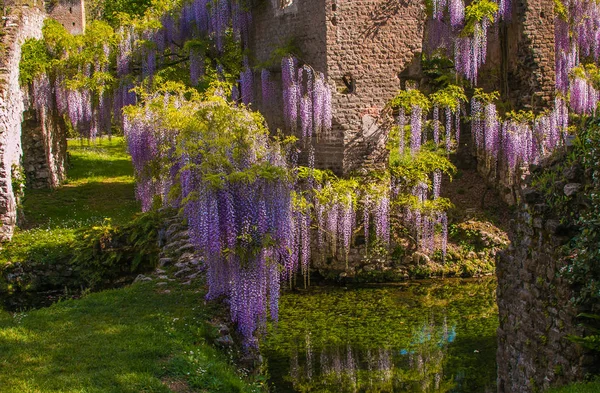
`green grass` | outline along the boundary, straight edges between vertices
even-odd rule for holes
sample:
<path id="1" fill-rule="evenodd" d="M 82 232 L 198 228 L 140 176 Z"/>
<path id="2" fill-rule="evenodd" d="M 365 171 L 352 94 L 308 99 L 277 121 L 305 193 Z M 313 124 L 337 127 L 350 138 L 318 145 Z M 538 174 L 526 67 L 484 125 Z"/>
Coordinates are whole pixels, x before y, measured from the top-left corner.
<path id="1" fill-rule="evenodd" d="M 31 260 L 50 263 L 61 258 L 68 257 L 70 244 L 75 236 L 75 232 L 79 229 L 101 224 L 108 218 L 115 225 L 127 223 L 140 208 L 138 203 L 135 199 L 133 169 L 123 138 L 115 137 L 110 140 L 100 137 L 96 143 L 89 144 L 74 140 L 69 141 L 69 156 L 68 177 L 62 186 L 54 190 L 27 190 L 23 203 L 24 220 L 20 222 L 12 242 L 4 245 L 0 251 L 0 265 L 9 261 L 24 261 Z"/>
<path id="2" fill-rule="evenodd" d="M 552 389 L 546 392 L 549 393 L 596 393 L 600 392 L 600 381 L 595 382 L 585 383 L 578 383 L 566 386 L 566 387 Z"/>
<path id="3" fill-rule="evenodd" d="M 151 282 L 120 289 L 90 294 L 79 300 L 64 301 L 47 308 L 12 314 L 0 310 L 0 393 L 86 393 L 247 392 L 259 391 L 260 379 L 253 383 L 244 381 L 228 359 L 211 345 L 214 330 L 205 322 L 214 318 L 217 309 L 200 305 L 205 293 L 202 285 L 183 286 L 173 283 L 160 287 Z M 67 182 L 57 190 L 29 190 L 24 201 L 24 210 L 27 221 L 16 233 L 12 243 L 4 245 L 0 253 L 0 265 L 8 261 L 32 261 L 49 263 L 71 256 L 73 242 L 78 230 L 101 224 L 108 218 L 114 225 L 127 224 L 139 210 L 139 204 L 135 201 L 133 169 L 122 138 L 104 139 L 90 146 L 74 141 L 69 142 L 70 163 Z"/>
<path id="4" fill-rule="evenodd" d="M 110 141 L 104 138 L 99 138 L 96 143 L 89 145 L 76 140 L 69 141 L 69 164 L 66 182 L 57 190 L 27 190 L 23 205 L 26 219 L 24 228 L 41 227 L 53 229 L 78 227 L 102 222 L 106 218 L 110 218 L 116 225 L 128 222 L 134 213 L 141 209 L 135 199 L 133 169 L 130 157 L 127 155 L 124 139 L 115 137 Z"/>
<path id="5" fill-rule="evenodd" d="M 211 336 L 212 328 L 202 322 L 211 318 L 212 311 L 200 305 L 203 294 L 200 287 L 183 287 L 171 283 L 168 291 L 151 282 L 131 286 L 127 288 L 91 294 L 82 299 L 65 301 L 48 308 L 11 315 L 0 311 L 0 390 L 4 393 L 37 393 L 54 392 L 69 393 L 186 392 L 190 391 L 209 392 L 244 392 L 259 391 L 260 380 L 251 385 L 243 381 L 224 356 L 207 343 Z"/>

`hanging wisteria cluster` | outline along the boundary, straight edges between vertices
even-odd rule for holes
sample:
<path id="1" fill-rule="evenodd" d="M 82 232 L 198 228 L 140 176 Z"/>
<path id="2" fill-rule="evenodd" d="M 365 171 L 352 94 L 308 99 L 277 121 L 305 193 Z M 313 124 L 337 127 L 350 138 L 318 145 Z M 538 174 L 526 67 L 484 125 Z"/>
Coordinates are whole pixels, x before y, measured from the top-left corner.
<path id="1" fill-rule="evenodd" d="M 88 48 L 88 52 L 80 57 L 93 56 L 94 64 L 79 61 L 75 75 L 60 72 L 52 73 L 44 73 L 33 79 L 33 103 L 38 111 L 56 111 L 57 116 L 68 121 L 75 132 L 81 137 L 92 139 L 101 134 L 110 134 L 113 118 L 113 110 L 116 106 L 115 102 L 126 100 L 127 105 L 134 103 L 126 91 L 122 97 L 120 88 L 113 99 L 111 88 L 107 86 L 91 88 L 86 81 L 105 78 L 109 75 L 109 65 L 110 47 L 102 44 L 99 51 L 94 52 L 97 48 Z M 48 21 L 45 28 L 51 28 L 59 22 Z M 83 53 L 84 49 L 80 44 L 76 44 L 76 51 Z M 119 101 L 115 96 L 119 94 Z M 64 61 L 69 59 L 59 58 Z M 96 31 L 92 29 L 91 34 Z"/>
<path id="2" fill-rule="evenodd" d="M 440 128 L 442 124 L 441 117 L 443 110 L 444 120 L 444 128 L 445 132 L 443 136 L 446 151 L 449 153 L 453 147 L 453 142 L 455 142 L 457 147 L 460 143 L 461 114 L 463 104 L 468 100 L 462 88 L 455 85 L 450 85 L 445 88 L 433 93 L 430 97 L 433 107 L 433 139 L 435 144 L 439 145 L 442 135 L 440 135 Z"/>
<path id="3" fill-rule="evenodd" d="M 137 103 L 139 93 L 134 92 L 134 88 L 141 85 L 151 88 L 155 75 L 161 68 L 173 66 L 185 61 L 189 62 L 189 85 L 197 86 L 206 72 L 205 45 L 197 42 L 212 42 L 217 53 L 222 54 L 226 40 L 233 38 L 242 47 L 246 45 L 251 19 L 247 6 L 240 0 L 195 0 L 165 14 L 160 19 L 162 27 L 158 28 L 132 24 L 123 26 L 116 32 L 103 23 L 91 24 L 85 35 L 106 37 L 96 45 L 88 45 L 86 40 L 63 33 L 66 38 L 59 50 L 52 48 L 47 49 L 64 63 L 55 77 L 49 79 L 52 85 L 51 94 L 55 94 L 58 113 L 70 122 L 73 128 L 82 137 L 93 138 L 98 135 L 109 133 L 113 124 L 123 126 L 123 108 Z M 252 74 L 247 61 L 243 61 L 241 78 L 242 89 L 241 100 L 247 104 L 252 100 Z M 49 21 L 47 25 L 54 35 L 61 28 L 57 22 Z M 113 47 L 105 42 L 116 42 Z M 111 65 L 112 58 L 115 63 Z"/>
<path id="4" fill-rule="evenodd" d="M 292 197 L 284 148 L 270 140 L 261 120 L 245 110 L 231 106 L 219 99 L 213 102 L 186 101 L 181 93 L 177 96 L 163 94 L 147 99 L 144 107 L 129 109 L 126 124 L 126 136 L 138 178 L 138 187 L 145 187 L 143 201 L 152 201 L 153 197 L 166 195 L 161 188 L 166 184 L 180 184 L 180 200 L 183 205 L 183 213 L 188 223 L 191 241 L 204 258 L 209 291 L 207 296 L 210 300 L 224 295 L 230 300 L 231 319 L 235 322 L 247 345 L 256 346 L 256 330 L 265 324 L 267 316 L 277 320 L 278 300 L 282 271 L 284 278 L 294 273 L 299 263 L 293 257 L 303 253 L 303 243 L 295 241 L 294 234 L 308 235 L 308 220 L 301 220 L 292 205 Z M 303 269 L 308 267 L 306 258 L 302 260 Z"/>
<path id="5" fill-rule="evenodd" d="M 428 23 L 427 42 L 426 49 L 429 54 L 433 53 L 438 49 L 443 48 L 445 52 L 453 57 L 455 70 L 459 74 L 463 76 L 473 84 L 477 84 L 479 70 L 486 60 L 487 50 L 488 30 L 494 21 L 502 19 L 506 20 L 510 19 L 511 7 L 511 0 L 501 0 L 499 4 L 489 0 L 478 0 L 465 7 L 465 2 L 461 0 L 433 0 L 432 20 Z"/>
<path id="6" fill-rule="evenodd" d="M 298 123 L 300 123 L 300 135 L 305 142 L 314 136 L 318 137 L 321 133 L 330 131 L 332 124 L 332 114 L 331 105 L 332 93 L 330 88 L 321 72 L 317 72 L 307 65 L 299 66 L 298 60 L 292 56 L 284 56 L 281 61 L 284 117 L 287 129 L 294 133 L 298 130 Z M 273 96 L 268 84 L 262 90 L 267 92 L 266 98 Z M 263 86 L 269 82 L 265 79 Z M 265 101 L 265 95 L 262 100 Z"/>
<path id="7" fill-rule="evenodd" d="M 391 102 L 392 108 L 397 108 L 398 152 L 399 160 L 395 166 L 407 168 L 413 165 L 418 166 L 423 154 L 422 149 L 429 139 L 440 152 L 449 154 L 459 142 L 461 106 L 466 100 L 463 89 L 457 86 L 452 85 L 431 95 L 429 99 L 416 89 L 401 91 Z M 435 202 L 440 200 L 442 173 L 440 169 L 432 168 L 430 173 L 414 183 L 406 184 L 404 172 L 397 178 L 392 177 L 392 187 L 389 194 L 393 199 L 403 195 L 411 195 L 400 217 L 404 226 L 410 229 L 420 251 L 430 254 L 439 249 L 445 259 L 447 248 L 447 218 L 443 209 L 436 208 L 424 209 L 427 205 L 434 206 Z M 405 148 L 406 131 L 410 131 L 410 150 Z M 426 121 L 431 106 L 433 108 L 431 126 Z M 441 236 L 436 235 L 437 228 L 441 228 Z M 440 153 L 426 153 L 435 155 Z"/>
<path id="8" fill-rule="evenodd" d="M 474 24 L 472 36 L 459 37 L 455 40 L 454 53 L 454 63 L 456 72 L 461 74 L 473 84 L 477 84 L 478 74 L 479 69 L 486 62 L 487 48 L 487 37 L 490 20 L 485 17 L 478 22 Z"/>
<path id="9" fill-rule="evenodd" d="M 530 112 L 510 113 L 503 122 L 498 115 L 496 107 L 493 101 L 498 95 L 487 95 L 480 92 L 473 97 L 471 102 L 472 120 L 472 133 L 479 157 L 483 159 L 489 170 L 495 170 L 500 165 L 504 165 L 508 170 L 510 174 L 515 174 L 517 169 L 521 166 L 538 163 L 540 159 L 551 153 L 565 142 L 568 125 L 568 110 L 565 102 L 560 98 L 556 98 L 554 107 L 551 112 L 536 117 Z"/>
<path id="10" fill-rule="evenodd" d="M 333 178 L 330 180 L 325 180 L 323 184 L 318 184 L 314 192 L 314 215 L 316 219 L 318 246 L 323 250 L 321 247 L 328 247 L 332 255 L 341 255 L 347 262 L 357 221 L 356 218 L 357 214 L 356 211 L 359 197 L 358 184 L 354 179 L 346 180 Z"/>
<path id="11" fill-rule="evenodd" d="M 594 113 L 598 103 L 599 93 L 597 87 L 597 70 L 595 65 L 589 64 L 584 67 L 581 63 L 593 61 L 597 63 L 600 57 L 600 7 L 596 1 L 586 0 L 574 0 L 563 3 L 559 1 L 556 6 L 555 31 L 555 55 L 556 85 L 557 91 L 565 95 L 570 94 L 570 109 L 577 114 L 589 115 Z"/>
<path id="12" fill-rule="evenodd" d="M 594 66 L 590 65 L 587 67 L 577 67 L 571 70 L 572 77 L 570 83 L 570 108 L 574 113 L 579 114 L 591 115 L 595 114 L 600 96 L 600 92 L 596 88 L 598 73 L 598 69 Z"/>

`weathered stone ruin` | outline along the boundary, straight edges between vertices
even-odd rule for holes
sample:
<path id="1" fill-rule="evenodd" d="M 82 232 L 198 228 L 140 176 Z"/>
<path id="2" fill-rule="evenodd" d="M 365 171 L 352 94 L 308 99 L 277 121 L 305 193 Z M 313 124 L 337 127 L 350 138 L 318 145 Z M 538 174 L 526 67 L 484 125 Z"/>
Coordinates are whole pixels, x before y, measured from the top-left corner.
<path id="1" fill-rule="evenodd" d="M 19 79 L 19 67 L 22 45 L 28 38 L 41 38 L 44 20 L 49 16 L 58 20 L 73 34 L 82 33 L 85 27 L 84 6 L 82 1 L 67 0 L 45 4 L 41 1 L 31 6 L 22 4 L 18 1 L 4 1 L 2 26 L 0 28 L 3 34 L 0 50 L 0 223 L 0 241 L 10 240 L 16 224 L 18 197 L 23 179 L 27 182 L 27 186 L 33 188 L 56 187 L 65 177 L 66 141 L 66 131 L 63 119 L 56 112 L 43 108 L 36 111 L 30 103 L 31 95 L 28 88 L 22 88 Z"/>
<path id="2" fill-rule="evenodd" d="M 315 160 L 318 167 L 331 169 L 337 173 L 345 173 L 385 163 L 387 156 L 385 145 L 387 138 L 384 111 L 386 103 L 409 81 L 427 87 L 420 64 L 427 18 L 423 2 L 416 0 L 358 0 L 350 1 L 328 0 L 293 0 L 289 1 L 267 0 L 253 11 L 253 31 L 250 48 L 258 64 L 267 62 L 275 49 L 294 41 L 302 54 L 300 61 L 310 65 L 317 71 L 322 72 L 333 87 L 333 130 L 315 141 Z M 553 102 L 554 84 L 554 3 L 550 0 L 527 0 L 514 5 L 512 22 L 497 32 L 499 39 L 490 41 L 487 63 L 482 70 L 479 84 L 488 90 L 498 90 L 518 108 L 542 110 Z M 265 116 L 272 129 L 284 129 L 282 101 L 280 96 L 271 103 L 256 102 L 256 106 Z M 280 70 L 275 66 L 270 71 L 276 75 Z"/>
<path id="3" fill-rule="evenodd" d="M 3 52 L 0 56 L 0 222 L 0 240 L 9 240 L 12 236 L 16 222 L 16 213 L 17 203 L 13 186 L 14 171 L 21 167 L 22 149 L 22 143 L 21 139 L 23 114 L 25 107 L 26 94 L 21 88 L 19 80 L 19 64 L 21 57 L 21 47 L 27 38 L 40 38 L 42 25 L 46 16 L 44 11 L 37 8 L 20 7 L 3 19 Z"/>
<path id="4" fill-rule="evenodd" d="M 551 386 L 560 385 L 582 379 L 599 364 L 597 356 L 568 340 L 567 335 L 584 336 L 586 332 L 577 316 L 581 311 L 571 301 L 575 294 L 568 281 L 561 277 L 560 270 L 567 265 L 562 249 L 573 235 L 573 228 L 561 223 L 549 206 L 541 191 L 532 186 L 530 176 L 519 194 L 522 202 L 512 223 L 510 247 L 498 257 L 496 270 L 498 281 L 497 297 L 499 311 L 498 348 L 498 393 L 544 391 Z M 560 190 L 568 199 L 572 209 L 578 209 L 580 204 L 584 204 L 581 169 L 575 166 L 563 170 L 563 179 L 556 180 Z M 559 166 L 565 156 L 557 156 L 533 171 L 535 175 Z"/>

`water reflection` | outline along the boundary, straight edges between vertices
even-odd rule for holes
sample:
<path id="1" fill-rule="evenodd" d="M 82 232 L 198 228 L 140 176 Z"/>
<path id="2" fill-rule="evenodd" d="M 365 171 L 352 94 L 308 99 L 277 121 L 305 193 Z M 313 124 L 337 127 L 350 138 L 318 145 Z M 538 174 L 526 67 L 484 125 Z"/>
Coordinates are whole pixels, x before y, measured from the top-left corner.
<path id="1" fill-rule="evenodd" d="M 408 286 L 397 288 L 367 288 L 347 290 L 333 289 L 318 289 L 308 294 L 287 294 L 282 301 L 282 311 L 279 326 L 272 326 L 263 346 L 275 392 L 447 392 L 478 393 L 495 391 L 495 329 L 497 325 L 494 295 L 494 282 L 488 281 L 467 283 L 461 281 L 453 284 Z"/>

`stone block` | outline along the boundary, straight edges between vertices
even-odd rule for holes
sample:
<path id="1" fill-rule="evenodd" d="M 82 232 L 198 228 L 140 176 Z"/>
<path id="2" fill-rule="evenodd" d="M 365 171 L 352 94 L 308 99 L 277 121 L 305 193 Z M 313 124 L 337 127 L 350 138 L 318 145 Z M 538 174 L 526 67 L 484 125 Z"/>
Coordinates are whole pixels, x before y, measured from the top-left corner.
<path id="1" fill-rule="evenodd" d="M 579 192 L 582 188 L 582 184 L 578 183 L 569 183 L 564 186 L 563 191 L 566 196 L 570 197 L 574 195 Z"/>

